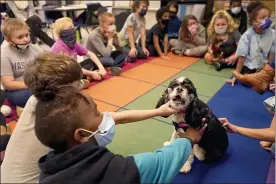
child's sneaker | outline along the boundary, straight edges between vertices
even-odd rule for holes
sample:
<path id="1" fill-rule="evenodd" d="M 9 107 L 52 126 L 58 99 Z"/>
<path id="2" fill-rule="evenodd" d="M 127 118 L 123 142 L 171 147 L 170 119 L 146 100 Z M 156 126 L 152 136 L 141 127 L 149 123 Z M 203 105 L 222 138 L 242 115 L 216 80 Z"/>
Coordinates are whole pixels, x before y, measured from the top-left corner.
<path id="1" fill-rule="evenodd" d="M 3 105 L 2 104 L 1 110 L 2 114 L 6 117 L 10 115 L 11 112 L 11 108 L 9 106 Z"/>
<path id="2" fill-rule="evenodd" d="M 113 76 L 117 76 L 121 74 L 120 73 L 122 72 L 122 69 L 119 67 L 109 67 L 111 68 L 107 68 L 108 75 L 109 74 Z"/>
<path id="3" fill-rule="evenodd" d="M 215 61 L 214 66 L 216 70 L 217 71 L 221 71 L 221 64 L 218 62 L 216 62 Z"/>
<path id="4" fill-rule="evenodd" d="M 86 79 L 82 79 L 82 85 L 83 83 L 82 89 L 87 89 L 90 84 L 90 81 Z"/>
<path id="5" fill-rule="evenodd" d="M 175 55 L 182 56 L 185 54 L 183 53 L 187 50 L 184 49 L 180 50 L 182 49 L 172 48 L 171 50 Z"/>

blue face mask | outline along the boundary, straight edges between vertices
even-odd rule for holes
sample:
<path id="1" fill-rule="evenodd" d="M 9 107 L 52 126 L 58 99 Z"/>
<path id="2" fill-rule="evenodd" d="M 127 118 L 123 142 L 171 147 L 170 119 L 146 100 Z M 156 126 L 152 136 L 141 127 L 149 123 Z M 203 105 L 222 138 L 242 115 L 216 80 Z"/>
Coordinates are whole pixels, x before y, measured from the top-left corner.
<path id="1" fill-rule="evenodd" d="M 263 19 L 259 25 L 260 29 L 266 30 L 266 29 L 270 28 L 270 27 L 272 23 L 271 19 L 268 17 L 264 19 Z"/>
<path id="2" fill-rule="evenodd" d="M 63 42 L 72 49 L 73 48 L 74 48 L 76 41 L 76 32 L 75 28 L 70 29 L 64 30 L 60 32 L 60 37 Z"/>
<path id="3" fill-rule="evenodd" d="M 146 15 L 147 11 L 147 10 L 143 8 L 143 9 L 140 10 L 139 15 L 139 16 L 144 17 Z"/>
<path id="4" fill-rule="evenodd" d="M 97 131 L 93 132 L 85 129 L 81 129 L 81 130 L 92 134 L 87 138 L 90 138 L 94 136 L 99 146 L 106 146 L 110 143 L 111 143 L 115 133 L 115 123 L 113 119 L 110 114 L 111 113 L 105 112 L 107 113 L 104 113 L 103 119 L 100 125 L 99 126 Z"/>

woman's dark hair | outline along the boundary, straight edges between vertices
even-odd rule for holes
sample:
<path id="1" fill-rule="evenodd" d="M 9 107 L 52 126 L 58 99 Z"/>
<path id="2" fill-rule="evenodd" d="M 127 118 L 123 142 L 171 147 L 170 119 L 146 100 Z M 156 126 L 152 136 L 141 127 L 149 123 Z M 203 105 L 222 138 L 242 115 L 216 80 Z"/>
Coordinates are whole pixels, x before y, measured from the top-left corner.
<path id="1" fill-rule="evenodd" d="M 164 7 L 160 8 L 158 11 L 157 9 L 156 15 L 156 19 L 158 23 L 162 18 L 162 17 L 167 11 L 169 14 L 169 9 L 167 7 Z"/>
<path id="2" fill-rule="evenodd" d="M 188 24 L 189 20 L 196 20 L 198 22 L 197 18 L 193 15 L 186 15 L 184 18 L 184 19 L 181 26 L 181 31 L 180 36 L 179 34 L 181 40 L 185 40 L 183 39 L 188 36 L 190 33 L 188 29 Z"/>
<path id="3" fill-rule="evenodd" d="M 148 7 L 149 5 L 149 1 L 147 0 L 135 0 L 132 5 L 132 12 L 136 12 L 136 9 L 139 8 L 140 4 L 145 3 Z"/>
<path id="4" fill-rule="evenodd" d="M 69 146 L 69 141 L 73 139 L 75 130 L 81 127 L 85 117 L 91 109 L 90 102 L 87 97 L 82 94 L 76 89 L 70 86 L 66 86 L 57 90 L 48 90 L 47 95 L 52 97 L 47 100 L 38 100 L 35 110 L 35 133 L 39 141 L 44 145 L 55 150 L 57 152 L 63 152 L 67 150 Z"/>
<path id="5" fill-rule="evenodd" d="M 252 22 L 255 20 L 258 13 L 261 9 L 266 9 L 270 11 L 270 9 L 261 2 L 254 2 L 250 3 L 247 7 L 247 11 L 249 18 L 249 24 L 252 25 Z"/>
<path id="6" fill-rule="evenodd" d="M 172 5 L 176 10 L 176 15 L 178 13 L 179 7 L 177 1 L 169 1 L 167 5 L 167 7 L 169 10 Z"/>

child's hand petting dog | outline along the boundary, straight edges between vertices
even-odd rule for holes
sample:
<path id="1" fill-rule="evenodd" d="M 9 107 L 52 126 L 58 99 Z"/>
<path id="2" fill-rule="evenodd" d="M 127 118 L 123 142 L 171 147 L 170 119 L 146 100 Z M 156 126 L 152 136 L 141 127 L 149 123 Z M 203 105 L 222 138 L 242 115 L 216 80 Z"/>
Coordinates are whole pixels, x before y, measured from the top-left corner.
<path id="1" fill-rule="evenodd" d="M 166 117 L 167 116 L 171 116 L 173 114 L 181 112 L 179 111 L 181 110 L 173 109 L 172 109 L 170 105 L 171 103 L 170 101 L 165 104 L 161 106 L 157 109 L 158 111 L 158 116 L 162 116 Z"/>
<path id="2" fill-rule="evenodd" d="M 223 126 L 226 130 L 227 132 L 232 133 L 238 133 L 238 127 L 237 126 L 232 124 L 225 118 L 218 118 L 220 122 L 221 122 Z"/>
<path id="3" fill-rule="evenodd" d="M 200 140 L 202 136 L 202 135 L 199 130 L 196 129 L 192 127 L 189 127 L 185 133 L 179 132 L 178 131 L 178 136 L 181 138 L 189 138 L 194 142 L 192 143 L 197 144 Z"/>

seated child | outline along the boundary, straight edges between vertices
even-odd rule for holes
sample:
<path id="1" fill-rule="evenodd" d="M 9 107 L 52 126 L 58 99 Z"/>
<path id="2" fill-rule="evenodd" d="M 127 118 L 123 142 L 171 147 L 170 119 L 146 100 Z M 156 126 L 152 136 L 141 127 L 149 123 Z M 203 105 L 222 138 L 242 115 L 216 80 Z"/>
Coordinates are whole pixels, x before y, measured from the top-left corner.
<path id="1" fill-rule="evenodd" d="M 82 70 L 85 77 L 90 80 L 101 80 L 103 76 L 105 76 L 107 72 L 95 54 L 89 51 L 81 45 L 76 42 L 76 32 L 72 19 L 71 19 L 67 17 L 66 17 L 61 18 L 56 20 L 54 26 L 54 30 L 57 38 L 58 37 L 59 38 L 51 48 L 52 53 L 63 53 L 68 55 L 77 60 L 77 56 L 87 56 L 92 60 L 90 61 L 95 63 L 99 70 L 100 71 L 92 71 L 91 72 L 92 68 L 86 68 L 82 67 Z M 82 63 L 79 64 L 82 66 Z"/>
<path id="2" fill-rule="evenodd" d="M 208 43 L 209 49 L 208 47 L 208 52 L 205 56 L 205 61 L 209 64 L 214 64 L 215 67 L 218 72 L 224 68 L 234 68 L 238 59 L 238 55 L 236 53 L 237 46 L 239 42 L 241 36 L 239 32 L 236 27 L 236 25 L 233 20 L 231 16 L 225 11 L 224 10 L 220 10 L 215 13 L 208 28 Z M 211 53 L 213 52 L 212 48 L 216 48 L 217 47 L 211 44 L 211 39 L 212 41 L 214 36 L 222 42 L 219 44 L 219 48 L 223 54 L 223 57 L 219 61 L 215 59 Z"/>
<path id="3" fill-rule="evenodd" d="M 120 36 L 123 41 L 124 47 L 124 51 L 129 54 L 128 55 L 128 61 L 131 62 L 135 62 L 137 58 L 138 59 L 145 59 L 149 56 L 149 52 L 146 47 L 146 20 L 144 16 L 146 15 L 149 4 L 149 0 L 141 0 L 143 1 L 136 0 L 138 1 L 134 1 L 132 5 L 132 9 L 133 13 L 130 14 L 125 23 L 120 33 Z M 139 36 L 140 34 L 141 43 L 142 47 L 141 47 L 137 44 L 137 40 Z"/>
<path id="4" fill-rule="evenodd" d="M 269 8 L 264 5 L 260 2 L 253 2 L 248 5 L 247 9 L 249 17 L 249 21 L 252 27 L 247 30 L 242 36 L 238 46 L 237 53 L 239 57 L 238 63 L 236 69 L 233 73 L 236 77 L 240 78 L 239 73 L 244 74 L 251 74 L 261 70 L 265 66 L 263 74 L 267 77 L 269 81 L 272 81 L 274 75 L 273 68 L 267 66 L 266 64 L 271 64 L 275 56 L 275 30 L 270 28 L 271 23 L 270 16 L 270 12 Z M 252 85 L 256 90 L 260 92 L 267 88 L 267 85 Z M 260 75 L 250 75 L 255 78 L 256 82 L 261 80 Z M 236 78 L 234 77 L 227 81 L 234 85 Z M 257 84 L 263 84 L 262 82 Z"/>
<path id="5" fill-rule="evenodd" d="M 127 56 L 127 53 L 123 52 L 122 49 L 122 44 L 116 32 L 115 22 L 115 18 L 113 14 L 108 12 L 105 12 L 99 16 L 99 27 L 98 27 L 91 32 L 88 36 L 85 43 L 85 47 L 90 51 L 96 54 L 104 67 L 111 67 L 112 74 L 115 75 L 119 75 L 121 72 L 121 68 L 124 64 Z M 84 61 L 88 64 L 92 65 L 92 68 L 94 63 L 92 63 L 89 58 L 88 60 Z"/>
<path id="6" fill-rule="evenodd" d="M 207 50 L 206 37 L 206 32 L 204 27 L 198 22 L 197 18 L 193 15 L 186 15 L 182 23 L 181 27 L 179 31 L 179 38 L 170 40 L 170 44 L 172 48 L 172 52 L 178 55 L 193 56 L 199 57 L 204 55 L 205 54 Z"/>
<path id="7" fill-rule="evenodd" d="M 246 32 L 247 28 L 247 16 L 245 11 L 243 10 L 242 5 L 242 0 L 230 0 L 230 9 L 227 10 L 227 11 L 232 17 L 234 21 L 238 27 L 238 29 L 241 35 L 245 32 Z"/>
<path id="8" fill-rule="evenodd" d="M 80 66 L 72 57 L 63 54 L 45 53 L 36 58 L 33 64 L 27 67 L 24 76 L 24 80 L 26 84 L 32 92 L 33 94 L 28 101 L 12 135 L 5 153 L 5 158 L 1 166 L 1 183 L 39 183 L 39 175 L 40 171 L 37 163 L 39 158 L 48 153 L 50 149 L 42 144 L 35 135 L 34 127 L 36 118 L 35 114 L 37 102 L 37 96 L 39 97 L 43 92 L 46 98 L 51 96 L 50 90 L 54 88 L 59 89 L 69 85 L 80 91 L 83 85 L 81 81 L 83 74 Z M 169 103 L 157 109 L 149 110 L 133 110 L 111 113 L 112 117 L 117 124 L 131 123 L 132 122 L 140 121 L 158 116 L 169 116 L 178 112 L 175 110 L 170 108 Z M 184 152 L 182 152 L 178 158 L 182 157 Z M 44 92 L 48 93 L 48 97 Z M 69 112 L 73 112 L 72 108 Z M 65 98 L 63 99 L 70 100 Z"/>
<path id="9" fill-rule="evenodd" d="M 26 23 L 16 18 L 10 18 L 4 22 L 1 32 L 3 33 L 5 40 L 1 46 L 1 81 L 3 86 L 5 90 L 6 96 L 10 103 L 18 107 L 23 108 L 31 95 L 31 92 L 25 84 L 23 80 L 23 75 L 28 62 L 32 62 L 42 51 L 37 45 L 31 44 L 29 29 Z"/>
<path id="10" fill-rule="evenodd" d="M 171 59 L 165 55 L 168 53 L 168 31 L 169 13 L 169 9 L 166 7 L 161 7 L 156 13 L 156 17 L 157 23 L 148 31 L 146 39 L 146 47 L 148 50 L 150 54 L 150 56 L 159 56 L 163 59 Z"/>
<path id="11" fill-rule="evenodd" d="M 179 7 L 177 2 L 175 1 L 169 1 L 167 5 L 168 9 L 169 7 L 170 14 L 170 18 L 168 26 L 168 36 L 169 40 L 172 39 L 178 39 L 179 35 L 179 31 L 181 24 L 181 22 L 177 16 Z"/>
<path id="12" fill-rule="evenodd" d="M 38 100 L 35 113 L 36 118 L 35 123 L 35 133 L 39 141 L 44 145 L 52 149 L 52 151 L 39 159 L 39 167 L 41 171 L 39 183 L 171 183 L 173 179 L 178 173 L 180 169 L 188 158 L 193 146 L 200 138 L 199 132 L 193 128 L 189 128 L 186 133 L 180 134 L 180 137 L 174 141 L 168 146 L 161 148 L 154 152 L 142 153 L 126 157 L 114 154 L 105 147 L 113 140 L 115 133 L 115 125 L 117 121 L 110 112 L 101 113 L 98 111 L 97 106 L 91 97 L 86 96 L 75 89 L 69 87 L 62 90 L 52 90 L 49 88 L 37 95 Z"/>

